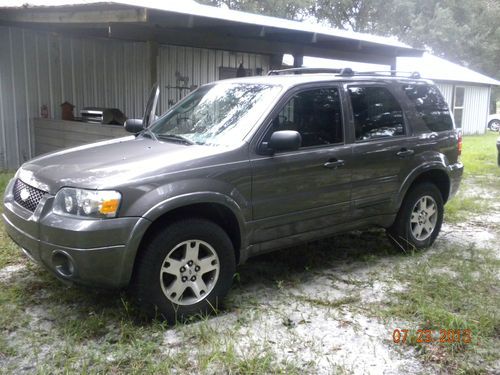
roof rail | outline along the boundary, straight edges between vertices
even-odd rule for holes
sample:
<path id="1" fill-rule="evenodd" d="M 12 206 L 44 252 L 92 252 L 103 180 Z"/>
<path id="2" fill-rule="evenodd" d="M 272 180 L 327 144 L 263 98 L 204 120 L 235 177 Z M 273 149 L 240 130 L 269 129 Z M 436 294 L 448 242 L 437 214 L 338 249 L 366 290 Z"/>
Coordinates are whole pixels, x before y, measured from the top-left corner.
<path id="1" fill-rule="evenodd" d="M 388 70 L 382 70 L 378 71 L 373 71 L 355 72 L 355 75 L 383 75 L 398 76 L 416 79 L 420 79 L 421 77 L 420 73 L 415 71 L 411 72 L 406 71 Z"/>
<path id="2" fill-rule="evenodd" d="M 393 70 L 368 71 L 360 72 L 354 71 L 350 68 L 344 68 L 340 69 L 334 68 L 313 68 L 302 67 L 298 68 L 292 68 L 277 70 L 270 70 L 267 75 L 295 74 L 304 74 L 327 73 L 335 74 L 341 76 L 394 76 L 405 77 L 413 79 L 421 79 L 420 73 L 416 72 L 408 72 Z"/>
<path id="3" fill-rule="evenodd" d="M 268 75 L 292 74 L 304 74 L 325 73 L 330 73 L 337 74 L 341 73 L 342 69 L 326 68 L 309 68 L 302 67 L 298 68 L 292 68 L 277 70 L 269 70 Z"/>

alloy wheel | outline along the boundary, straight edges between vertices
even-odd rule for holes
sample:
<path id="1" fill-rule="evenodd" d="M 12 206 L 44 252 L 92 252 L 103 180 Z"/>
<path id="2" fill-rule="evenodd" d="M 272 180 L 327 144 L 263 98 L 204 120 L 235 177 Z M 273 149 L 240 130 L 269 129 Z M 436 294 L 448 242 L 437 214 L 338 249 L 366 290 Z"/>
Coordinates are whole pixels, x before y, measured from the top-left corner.
<path id="1" fill-rule="evenodd" d="M 423 241 L 431 236 L 436 226 L 438 215 L 437 205 L 434 199 L 430 196 L 427 195 L 420 198 L 415 204 L 412 211 L 410 219 L 410 227 L 413 235 L 418 241 Z"/>
<path id="2" fill-rule="evenodd" d="M 192 305 L 206 298 L 216 285 L 220 271 L 220 264 L 218 256 L 213 247 L 205 241 L 197 240 L 188 240 L 178 244 L 168 253 L 163 262 L 160 272 L 160 281 L 162 290 L 165 296 L 172 302 L 178 305 Z"/>

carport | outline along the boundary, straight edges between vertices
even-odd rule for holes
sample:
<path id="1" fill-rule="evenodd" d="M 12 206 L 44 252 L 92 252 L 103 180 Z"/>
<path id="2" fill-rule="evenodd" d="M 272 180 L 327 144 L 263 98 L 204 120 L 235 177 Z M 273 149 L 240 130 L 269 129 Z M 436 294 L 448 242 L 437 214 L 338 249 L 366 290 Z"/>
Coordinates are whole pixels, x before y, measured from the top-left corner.
<path id="1" fill-rule="evenodd" d="M 192 1 L 141 2 L 137 1 L 103 2 L 62 2 L 55 0 L 53 5 L 26 4 L 21 1 L 9 1 L 0 8 L 0 159 L 0 169 L 12 169 L 37 154 L 123 134 L 122 128 L 111 125 L 61 120 L 61 103 L 68 102 L 74 105 L 74 115 L 77 120 L 84 107 L 118 108 L 129 118 L 142 116 L 142 112 L 149 89 L 154 82 L 159 82 L 162 93 L 160 110 L 164 111 L 188 92 L 198 86 L 214 80 L 235 76 L 239 66 L 244 69 L 246 75 L 266 74 L 268 70 L 281 66 L 283 54 L 293 54 L 295 66 L 302 66 L 303 55 L 388 65 L 394 68 L 397 56 L 420 56 L 422 52 L 395 40 L 292 21 L 200 5 Z"/>

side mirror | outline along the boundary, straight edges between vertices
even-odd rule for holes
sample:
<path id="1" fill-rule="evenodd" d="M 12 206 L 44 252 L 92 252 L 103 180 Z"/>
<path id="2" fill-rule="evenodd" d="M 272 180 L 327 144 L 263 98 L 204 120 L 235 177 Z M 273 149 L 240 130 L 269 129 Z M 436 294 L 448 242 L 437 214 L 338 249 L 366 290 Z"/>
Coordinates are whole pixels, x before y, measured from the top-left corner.
<path id="1" fill-rule="evenodd" d="M 302 141 L 301 135 L 297 131 L 289 130 L 282 130 L 273 132 L 267 145 L 267 149 L 271 151 L 271 154 L 278 151 L 292 151 L 297 150 L 300 148 Z"/>
<path id="2" fill-rule="evenodd" d="M 143 120 L 141 119 L 129 119 L 125 121 L 124 126 L 125 130 L 131 133 L 135 134 L 140 132 L 144 129 L 143 126 Z"/>

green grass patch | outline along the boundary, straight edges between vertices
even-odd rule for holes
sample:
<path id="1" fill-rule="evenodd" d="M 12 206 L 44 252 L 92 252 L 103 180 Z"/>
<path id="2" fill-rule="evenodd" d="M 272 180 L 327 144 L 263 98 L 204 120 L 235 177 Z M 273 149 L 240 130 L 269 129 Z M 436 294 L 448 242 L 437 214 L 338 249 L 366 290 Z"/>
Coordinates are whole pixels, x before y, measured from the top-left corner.
<path id="1" fill-rule="evenodd" d="M 2 196 L 5 189 L 7 184 L 14 174 L 9 172 L 0 172 L 0 191 L 2 194 Z"/>
<path id="2" fill-rule="evenodd" d="M 491 201 L 487 199 L 468 196 L 462 191 L 446 205 L 445 212 L 445 222 L 450 223 L 457 223 L 466 221 L 470 218 L 470 214 L 478 215 L 486 213 L 491 210 Z M 465 190 L 466 186 L 462 189 Z"/>
<path id="3" fill-rule="evenodd" d="M 463 146 L 461 160 L 464 165 L 464 177 L 469 177 L 490 175 L 493 176 L 500 177 L 500 168 L 497 164 L 497 157 L 496 140 L 499 135 L 498 133 L 488 132 L 486 134 L 477 136 L 463 136 Z"/>
<path id="4" fill-rule="evenodd" d="M 464 165 L 464 177 L 462 180 L 458 194 L 454 197 L 446 204 L 445 213 L 445 221 L 451 223 L 456 223 L 465 221 L 469 219 L 471 214 L 476 215 L 483 214 L 492 210 L 492 204 L 496 202 L 500 201 L 499 179 L 500 175 L 500 168 L 497 164 L 497 153 L 496 144 L 497 134 L 489 132 L 488 134 L 477 136 L 465 136 L 463 139 L 463 149 L 461 159 Z"/>
<path id="5" fill-rule="evenodd" d="M 405 282 L 406 287 L 404 291 L 393 292 L 389 304 L 383 305 L 373 305 L 375 313 L 385 318 L 400 319 L 410 322 L 406 328 L 415 333 L 419 329 L 430 329 L 437 333 L 442 329 L 465 330 L 469 328 L 472 332 L 472 343 L 468 344 L 462 342 L 421 344 L 409 341 L 409 345 L 416 345 L 426 359 L 439 362 L 442 366 L 447 365 L 457 373 L 468 372 L 473 369 L 481 373 L 487 372 L 487 367 L 500 359 L 497 349 L 500 345 L 499 333 L 500 329 L 500 291 L 498 287 L 498 271 L 500 267 L 500 261 L 491 249 L 479 249 L 472 246 L 448 246 L 431 255 L 423 253 L 416 253 L 414 261 L 395 271 L 394 278 Z M 436 350 L 442 354 L 436 357 Z"/>
<path id="6" fill-rule="evenodd" d="M 7 235 L 4 228 L 3 220 L 0 219 L 0 269 L 10 264 L 18 263 L 21 261 L 22 257 L 18 246 L 13 243 Z M 5 172 L 0 172 L 0 198 L 2 201 L 0 204 L 0 213 L 3 211 L 3 194 L 5 190 L 6 186 L 9 181 L 13 176 L 13 174 Z"/>

